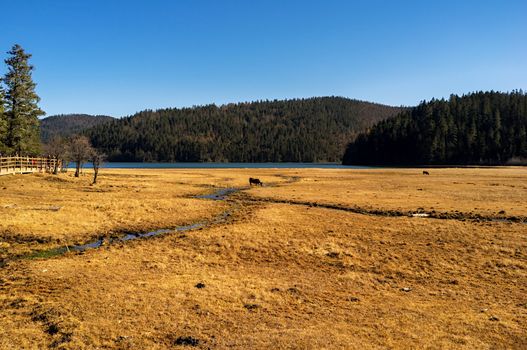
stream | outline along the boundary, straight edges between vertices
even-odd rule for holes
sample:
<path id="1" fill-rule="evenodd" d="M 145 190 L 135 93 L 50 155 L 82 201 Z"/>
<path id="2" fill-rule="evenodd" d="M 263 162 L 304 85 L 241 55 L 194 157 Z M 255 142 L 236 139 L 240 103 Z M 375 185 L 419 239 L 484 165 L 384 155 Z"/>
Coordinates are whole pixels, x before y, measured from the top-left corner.
<path id="1" fill-rule="evenodd" d="M 234 209 L 232 206 L 212 219 L 199 221 L 192 224 L 179 226 L 172 228 L 159 229 L 143 233 L 127 233 L 120 237 L 106 238 L 100 238 L 94 241 L 79 245 L 58 247 L 29 253 L 18 256 L 14 259 L 46 258 L 71 252 L 82 252 L 89 249 L 97 249 L 104 245 L 126 242 L 139 239 L 158 236 L 170 233 L 183 232 L 204 228 L 225 221 L 232 213 Z M 526 218 L 508 217 L 485 217 L 478 215 L 466 215 L 447 213 L 421 213 L 403 212 L 392 210 L 387 211 L 366 209 L 357 207 L 345 207 L 338 205 L 314 203 L 310 202 L 274 199 L 255 198 L 251 198 L 250 201 L 259 202 L 268 202 L 311 206 L 329 209 L 342 210 L 360 214 L 380 216 L 405 216 L 436 219 L 443 219 L 487 221 L 514 223 L 512 222 L 527 224 Z M 250 188 L 248 185 L 243 187 L 236 187 L 220 188 L 209 194 L 204 194 L 192 196 L 191 198 L 220 201 L 225 200 L 231 195 Z M 289 177 L 283 176 L 286 180 L 284 183 L 290 183 L 299 181 L 299 177 Z M 280 184 L 276 182 L 266 183 L 265 186 L 279 186 Z"/>
<path id="2" fill-rule="evenodd" d="M 81 252 L 86 250 L 99 248 L 105 244 L 113 244 L 121 242 L 125 242 L 138 239 L 158 236 L 169 233 L 184 232 L 202 228 L 225 221 L 232 213 L 233 208 L 229 208 L 212 219 L 200 221 L 192 224 L 180 226 L 168 229 L 159 229 L 143 233 L 128 233 L 120 237 L 107 239 L 101 238 L 94 241 L 79 245 L 59 247 L 41 251 L 33 252 L 17 257 L 24 259 L 41 258 L 54 256 L 64 254 L 68 252 Z M 230 195 L 246 188 L 245 186 L 238 188 L 221 188 L 210 194 L 192 196 L 194 198 L 212 200 L 224 200 Z"/>

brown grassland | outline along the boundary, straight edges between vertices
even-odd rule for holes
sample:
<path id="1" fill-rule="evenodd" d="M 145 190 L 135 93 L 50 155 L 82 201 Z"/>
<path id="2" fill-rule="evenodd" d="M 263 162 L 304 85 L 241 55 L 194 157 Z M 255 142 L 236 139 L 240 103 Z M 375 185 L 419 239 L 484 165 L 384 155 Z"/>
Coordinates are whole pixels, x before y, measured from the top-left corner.
<path id="1" fill-rule="evenodd" d="M 527 168 L 432 169 L 427 177 L 418 169 L 290 169 L 102 170 L 99 185 L 89 186 L 89 176 L 76 179 L 69 174 L 0 176 L 0 349 L 123 349 L 212 348 L 266 349 L 461 348 L 527 348 Z M 230 209 L 232 216 L 199 229 L 121 243 L 108 243 L 100 248 L 30 259 L 27 253 L 91 241 L 99 237 L 117 237 L 129 232 L 143 232 L 209 220 Z M 245 187 L 222 202 L 193 197 L 212 192 L 218 187 Z M 455 214 L 442 219 L 410 216 L 415 212 Z M 248 177 L 259 177 L 266 186 L 247 188 Z"/>

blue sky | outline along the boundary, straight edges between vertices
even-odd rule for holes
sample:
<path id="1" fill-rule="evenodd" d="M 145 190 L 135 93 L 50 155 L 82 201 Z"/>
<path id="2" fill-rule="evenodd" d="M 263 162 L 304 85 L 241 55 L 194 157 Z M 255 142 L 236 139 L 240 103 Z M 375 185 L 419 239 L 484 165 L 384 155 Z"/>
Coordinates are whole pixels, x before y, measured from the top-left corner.
<path id="1" fill-rule="evenodd" d="M 61 113 L 84 113 L 123 116 L 148 108 L 178 107 L 212 103 L 218 104 L 266 99 L 337 95 L 394 105 L 415 105 L 421 100 L 480 90 L 527 89 L 527 1 L 446 0 L 442 1 L 409 0 L 315 1 L 184 0 L 178 1 L 146 0 L 142 1 L 96 0 L 0 1 L 0 58 L 5 60 L 5 53 L 16 42 L 33 55 L 34 76 L 43 109 L 50 115 Z M 5 65 L 0 65 L 0 73 L 5 73 Z"/>

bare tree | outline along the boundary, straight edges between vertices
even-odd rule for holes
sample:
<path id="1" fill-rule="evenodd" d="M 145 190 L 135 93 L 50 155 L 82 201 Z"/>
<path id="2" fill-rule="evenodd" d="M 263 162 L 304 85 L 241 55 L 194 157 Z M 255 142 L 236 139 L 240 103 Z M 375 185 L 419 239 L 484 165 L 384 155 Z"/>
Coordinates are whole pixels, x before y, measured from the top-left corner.
<path id="1" fill-rule="evenodd" d="M 68 147 L 66 140 L 59 136 L 55 136 L 49 143 L 44 146 L 45 152 L 55 159 L 54 167 L 53 170 L 53 174 L 58 174 L 59 168 L 59 164 L 62 164 L 62 168 L 67 161 Z"/>
<path id="2" fill-rule="evenodd" d="M 76 135 L 70 140 L 69 151 L 71 159 L 76 163 L 75 177 L 79 177 L 81 167 L 83 163 L 91 159 L 95 151 L 90 142 L 88 138 L 85 136 Z"/>
<path id="3" fill-rule="evenodd" d="M 96 184 L 99 170 L 106 157 L 106 155 L 105 154 L 94 151 L 92 155 L 91 160 L 94 171 L 94 175 L 92 184 Z"/>

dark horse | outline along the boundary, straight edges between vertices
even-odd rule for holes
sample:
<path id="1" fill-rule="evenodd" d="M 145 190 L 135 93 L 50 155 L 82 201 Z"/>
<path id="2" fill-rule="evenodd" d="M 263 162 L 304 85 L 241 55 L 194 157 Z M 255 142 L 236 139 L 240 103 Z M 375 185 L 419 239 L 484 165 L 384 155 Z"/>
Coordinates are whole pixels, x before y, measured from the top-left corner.
<path id="1" fill-rule="evenodd" d="M 423 175 L 430 175 L 428 171 L 423 171 Z"/>
<path id="2" fill-rule="evenodd" d="M 255 178 L 249 178 L 249 183 L 251 186 L 254 185 L 259 186 L 257 185 L 263 186 L 263 183 L 259 180 L 261 179 Z"/>

